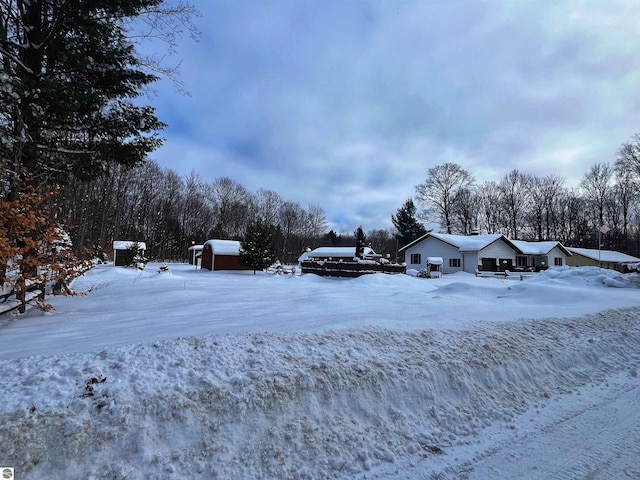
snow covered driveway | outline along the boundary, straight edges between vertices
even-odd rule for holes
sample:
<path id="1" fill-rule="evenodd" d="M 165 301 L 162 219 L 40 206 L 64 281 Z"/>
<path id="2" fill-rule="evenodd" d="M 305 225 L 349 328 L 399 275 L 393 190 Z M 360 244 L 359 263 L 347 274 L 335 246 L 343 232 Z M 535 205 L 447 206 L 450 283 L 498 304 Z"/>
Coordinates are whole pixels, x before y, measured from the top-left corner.
<path id="1" fill-rule="evenodd" d="M 617 378 L 598 388 L 583 387 L 576 392 L 582 395 L 586 395 L 586 399 L 572 399 L 569 412 L 566 404 L 550 405 L 544 411 L 526 415 L 517 421 L 518 435 L 489 452 L 487 456 L 474 464 L 471 479 L 502 478 L 504 472 L 509 472 L 509 479 L 613 479 L 640 479 L 640 383 L 628 382 L 623 373 L 622 378 Z M 521 424 L 530 421 L 534 429 Z"/>
<path id="2" fill-rule="evenodd" d="M 55 299 L 55 314 L 26 317 L 0 328 L 10 351 L 0 363 L 0 464 L 15 467 L 17 478 L 163 479 L 168 478 L 280 479 L 325 478 L 347 479 L 504 478 L 635 478 L 639 470 L 640 302 L 637 288 L 608 288 L 604 285 L 624 281 L 611 272 L 563 270 L 507 287 L 493 280 L 459 277 L 434 281 L 378 276 L 353 282 L 311 278 L 276 278 L 224 275 L 197 277 L 202 283 L 214 281 L 202 302 L 188 288 L 186 279 L 147 275 L 125 282 L 131 272 L 96 270 L 108 284 L 83 297 Z M 557 308 L 591 309 L 591 313 L 567 318 L 539 317 L 540 311 L 551 312 L 555 301 Z M 234 286 L 226 305 L 212 305 L 208 311 L 202 305 L 225 290 L 222 279 Z M 105 309 L 115 292 L 121 300 L 117 311 Z M 435 301 L 436 319 L 424 313 Z M 306 298 L 313 307 L 292 303 Z M 27 331 L 34 339 L 29 354 Z M 535 319 L 522 319 L 530 312 L 538 314 Z M 126 333 L 127 319 L 134 334 Z"/>

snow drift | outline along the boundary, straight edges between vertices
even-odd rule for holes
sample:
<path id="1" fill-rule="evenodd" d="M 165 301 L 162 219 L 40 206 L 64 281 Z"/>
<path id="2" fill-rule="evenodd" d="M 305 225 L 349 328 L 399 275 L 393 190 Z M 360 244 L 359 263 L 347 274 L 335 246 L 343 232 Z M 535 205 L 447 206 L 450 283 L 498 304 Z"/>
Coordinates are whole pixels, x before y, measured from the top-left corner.
<path id="1" fill-rule="evenodd" d="M 638 387 L 637 375 L 640 364 L 640 307 L 625 307 L 574 318 L 552 318 L 511 322 L 479 321 L 454 330 L 439 328 L 400 330 L 377 327 L 347 328 L 317 332 L 274 332 L 202 335 L 107 347 L 91 352 L 12 358 L 0 362 L 0 386 L 3 400 L 0 411 L 0 460 L 14 467 L 19 478 L 157 479 L 172 478 L 277 479 L 332 478 L 427 478 L 429 459 L 444 458 L 457 448 L 476 442 L 486 428 L 510 424 L 522 414 L 569 393 L 621 373 Z M 474 467 L 467 462 L 452 458 L 433 473 L 433 478 L 464 478 Z M 370 286 L 387 278 L 367 278 Z M 421 476 L 413 476 L 411 468 L 420 469 Z M 424 286 L 428 280 L 408 279 Z M 536 283 L 521 284 L 531 290 Z"/>

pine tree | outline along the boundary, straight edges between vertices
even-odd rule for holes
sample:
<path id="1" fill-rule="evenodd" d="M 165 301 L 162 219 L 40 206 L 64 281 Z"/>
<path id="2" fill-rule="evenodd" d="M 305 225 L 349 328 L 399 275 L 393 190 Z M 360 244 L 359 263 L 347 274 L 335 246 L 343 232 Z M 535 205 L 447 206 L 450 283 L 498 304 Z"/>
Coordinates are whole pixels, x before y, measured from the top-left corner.
<path id="1" fill-rule="evenodd" d="M 392 215 L 392 222 L 398 232 L 397 236 L 400 246 L 405 246 L 427 233 L 427 231 L 423 225 L 416 220 L 416 208 L 411 198 L 409 199 L 398 209 L 396 215 Z"/>
<path id="2" fill-rule="evenodd" d="M 144 256 L 142 247 L 139 242 L 132 242 L 127 249 L 127 257 L 131 259 L 129 265 L 126 265 L 130 268 L 134 268 L 144 270 L 149 260 Z"/>
<path id="3" fill-rule="evenodd" d="M 361 259 L 364 257 L 365 237 L 363 230 L 360 225 L 354 233 L 356 240 L 356 247 L 355 256 Z"/>
<path id="4" fill-rule="evenodd" d="M 9 199 L 17 199 L 20 173 L 24 169 L 40 183 L 67 182 L 71 175 L 77 178 L 92 178 L 102 173 L 112 163 L 133 166 L 143 162 L 147 154 L 159 147 L 162 141 L 157 132 L 165 126 L 157 119 L 154 108 L 133 102 L 157 77 L 144 71 L 134 45 L 127 37 L 128 22 L 153 8 L 160 8 L 161 0 L 69 0 L 62 2 L 43 0 L 8 0 L 1 3 L 0 18 L 0 61 L 3 74 L 0 78 L 0 157 L 4 163 L 0 168 L 10 170 Z"/>
<path id="5" fill-rule="evenodd" d="M 260 221 L 255 221 L 248 225 L 244 238 L 240 244 L 240 263 L 245 266 L 252 268 L 255 274 L 257 270 L 262 270 L 268 267 L 274 262 L 275 256 L 275 250 L 272 239 L 272 228 L 268 225 Z"/>

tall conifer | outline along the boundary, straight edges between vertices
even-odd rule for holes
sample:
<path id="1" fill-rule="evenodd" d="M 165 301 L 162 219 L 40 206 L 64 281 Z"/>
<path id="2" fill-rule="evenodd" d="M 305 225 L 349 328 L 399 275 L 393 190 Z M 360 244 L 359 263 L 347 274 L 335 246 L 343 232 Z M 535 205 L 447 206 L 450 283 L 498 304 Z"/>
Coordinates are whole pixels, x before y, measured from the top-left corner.
<path id="1" fill-rule="evenodd" d="M 250 268 L 255 272 L 267 268 L 274 262 L 275 256 L 275 249 L 273 244 L 272 227 L 260 221 L 255 221 L 248 225 L 244 238 L 240 243 L 240 257 L 239 259 L 241 264 Z"/>
<path id="2" fill-rule="evenodd" d="M 11 184 L 6 195 L 17 198 L 21 172 L 25 171 L 41 183 L 66 182 L 70 177 L 91 178 L 103 173 L 109 164 L 138 165 L 163 142 L 158 133 L 164 126 L 156 116 L 154 109 L 136 100 L 157 77 L 145 72 L 134 46 L 127 37 L 127 23 L 148 10 L 161 4 L 162 0 L 66 0 L 62 2 L 46 0 L 4 0 L 0 14 L 0 60 L 2 67 L 0 78 L 0 155 L 4 177 Z"/>
<path id="3" fill-rule="evenodd" d="M 428 232 L 423 225 L 416 219 L 416 208 L 411 198 L 409 199 L 398 209 L 396 215 L 392 215 L 392 222 L 397 230 L 397 236 L 400 246 L 405 246 Z"/>

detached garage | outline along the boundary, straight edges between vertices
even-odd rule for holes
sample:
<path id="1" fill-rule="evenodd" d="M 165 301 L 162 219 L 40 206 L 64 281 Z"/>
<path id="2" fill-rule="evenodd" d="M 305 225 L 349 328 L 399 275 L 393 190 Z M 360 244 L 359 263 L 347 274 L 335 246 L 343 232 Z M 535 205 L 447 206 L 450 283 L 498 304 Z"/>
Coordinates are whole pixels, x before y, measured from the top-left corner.
<path id="1" fill-rule="evenodd" d="M 212 271 L 225 270 L 249 270 L 249 268 L 241 265 L 239 260 L 240 242 L 231 240 L 220 240 L 214 239 L 206 242 L 203 247 L 202 252 L 201 268 L 207 269 Z"/>

